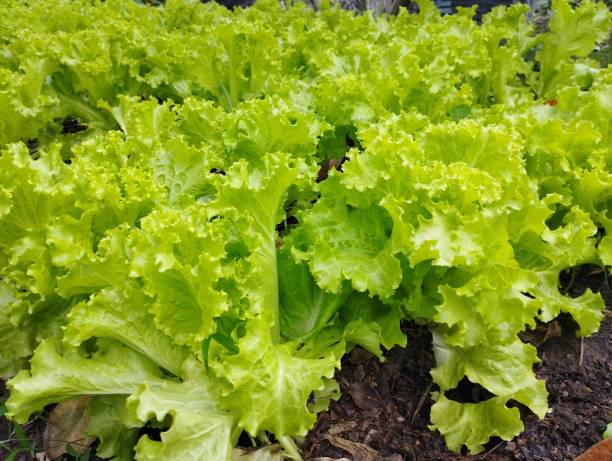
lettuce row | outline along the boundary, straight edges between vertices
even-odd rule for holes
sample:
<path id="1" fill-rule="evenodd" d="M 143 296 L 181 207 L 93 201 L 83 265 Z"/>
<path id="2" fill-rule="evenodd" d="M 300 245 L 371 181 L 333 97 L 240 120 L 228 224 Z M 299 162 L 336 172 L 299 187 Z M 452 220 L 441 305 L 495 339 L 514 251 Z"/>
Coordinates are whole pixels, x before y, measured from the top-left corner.
<path id="1" fill-rule="evenodd" d="M 343 355 L 357 344 L 383 359 L 383 350 L 409 342 L 399 327 L 402 320 L 413 319 L 431 328 L 436 362 L 430 427 L 441 432 L 451 450 L 480 451 L 492 435 L 509 440 L 523 429 L 516 401 L 543 418 L 548 410 L 545 383 L 535 377 L 536 348 L 519 340 L 518 333 L 566 312 L 578 323 L 580 336 L 595 333 L 603 316 L 603 300 L 591 291 L 572 299 L 558 292 L 558 272 L 580 264 L 612 265 L 612 221 L 609 215 L 612 182 L 610 72 L 587 56 L 611 26 L 606 6 L 586 0 L 573 10 L 564 0 L 554 1 L 550 33 L 534 35 L 522 5 L 496 9 L 476 25 L 469 9 L 444 18 L 425 0 L 419 2 L 420 13 L 376 18 L 325 7 L 318 14 L 299 4 L 287 9 L 265 0 L 249 9 L 229 12 L 215 5 L 175 0 L 158 9 L 118 0 L 29 2 L 10 0 L 0 6 L 2 34 L 0 61 L 0 236 L 0 375 L 10 378 L 9 416 L 21 422 L 47 405 L 82 395 L 91 396 L 89 431 L 100 439 L 98 455 L 108 458 L 222 460 L 248 456 L 235 449 L 242 431 L 262 440 L 270 433 L 282 444 L 285 457 L 299 457 L 292 438 L 305 435 L 334 394 L 333 376 Z M 494 397 L 479 403 L 459 403 L 446 395 L 465 378 L 486 388 Z M 139 432 L 144 426 L 162 430 L 158 442 Z M 82 132 L 65 132 L 69 118 L 84 124 Z"/>

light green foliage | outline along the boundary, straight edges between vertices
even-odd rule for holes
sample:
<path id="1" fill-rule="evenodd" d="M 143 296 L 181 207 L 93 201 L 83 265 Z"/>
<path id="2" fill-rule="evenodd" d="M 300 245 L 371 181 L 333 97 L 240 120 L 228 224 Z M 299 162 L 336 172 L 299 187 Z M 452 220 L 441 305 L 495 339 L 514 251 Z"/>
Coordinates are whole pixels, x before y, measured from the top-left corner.
<path id="1" fill-rule="evenodd" d="M 438 399 L 431 411 L 432 427 L 438 429 L 445 437 L 447 445 L 451 450 L 458 451 L 464 445 L 473 452 L 481 451 L 482 444 L 487 442 L 489 437 L 494 435 L 506 440 L 510 440 L 523 429 L 518 408 L 508 408 L 505 404 L 503 397 L 494 397 L 486 401 L 474 404 L 470 403 L 461 404 L 448 399 L 442 395 Z"/>
<path id="2" fill-rule="evenodd" d="M 172 0 L 157 8 L 122 0 L 4 0 L 0 6 L 0 373 L 8 380 L 7 415 L 21 422 L 48 404 L 90 395 L 88 432 L 99 438 L 98 455 L 119 460 L 184 460 L 280 459 L 297 455 L 291 437 L 304 436 L 338 390 L 332 378 L 344 354 L 357 344 L 384 360 L 384 349 L 408 344 L 399 322 L 413 318 L 433 330 L 435 358 L 432 429 L 442 432 L 450 449 L 479 452 L 492 435 L 508 440 L 523 430 L 515 400 L 542 418 L 548 410 L 545 383 L 535 377 L 536 349 L 520 340 L 517 334 L 564 311 L 576 319 L 580 336 L 595 333 L 603 316 L 603 300 L 591 291 L 572 299 L 558 292 L 559 272 L 580 264 L 612 265 L 612 135 L 612 73 L 586 56 L 608 34 L 610 15 L 603 4 L 585 0 L 573 9 L 566 0 L 554 1 L 550 32 L 536 37 L 521 4 L 497 9 L 476 25 L 469 9 L 442 18 L 429 0 L 419 0 L 419 15 L 402 10 L 396 17 L 358 15 L 325 6 L 317 13 L 300 4 L 284 8 L 274 0 L 261 0 L 252 8 L 230 12 L 213 3 Z M 465 378 L 486 388 L 494 397 L 479 403 L 459 403 L 446 395 Z M 247 454 L 235 448 L 242 430 L 259 441 L 272 434 L 284 448 L 265 447 Z M 138 433 L 143 425 L 161 429 L 159 442 Z M 86 129 L 77 133 L 65 132 L 71 119 Z"/>

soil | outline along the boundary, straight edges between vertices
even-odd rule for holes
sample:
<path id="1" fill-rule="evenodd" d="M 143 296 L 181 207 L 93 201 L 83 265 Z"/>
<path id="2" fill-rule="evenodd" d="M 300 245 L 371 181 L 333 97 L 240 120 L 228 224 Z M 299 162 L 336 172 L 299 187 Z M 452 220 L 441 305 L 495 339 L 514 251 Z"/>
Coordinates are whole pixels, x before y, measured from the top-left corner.
<path id="1" fill-rule="evenodd" d="M 44 451 L 44 447 L 43 436 L 46 425 L 46 417 L 44 414 L 33 417 L 28 423 L 23 426 L 16 426 L 1 416 L 5 412 L 1 411 L 0 416 L 0 460 L 12 459 L 15 461 L 34 461 L 36 453 Z M 5 387 L 4 381 L 0 380 L 0 408 L 4 410 L 4 403 L 8 396 L 8 392 Z M 14 459 L 9 457 L 14 455 Z"/>
<path id="2" fill-rule="evenodd" d="M 492 440 L 481 455 L 466 456 L 449 452 L 439 434 L 428 429 L 431 400 L 428 393 L 434 390 L 429 370 L 435 366 L 429 330 L 410 322 L 403 326 L 409 342 L 407 349 L 396 348 L 386 353 L 386 361 L 381 364 L 375 357 L 361 349 L 355 349 L 345 360 L 337 376 L 343 396 L 330 405 L 329 411 L 320 414 L 316 425 L 309 435 L 303 448 L 307 460 L 323 457 L 338 459 L 399 461 L 403 460 L 434 461 L 484 460 L 497 461 L 559 461 L 572 460 L 599 441 L 608 422 L 612 421 L 612 362 L 609 357 L 612 340 L 612 318 L 609 311 L 598 333 L 582 340 L 575 336 L 576 326 L 570 318 L 563 316 L 524 335 L 523 339 L 536 344 L 541 362 L 536 368 L 537 376 L 546 380 L 552 412 L 542 420 L 522 408 L 525 431 L 511 442 Z M 606 282 L 602 270 L 594 266 L 585 266 L 572 272 L 561 274 L 562 291 L 573 296 L 581 294 L 588 287 L 603 294 L 608 311 L 612 308 L 612 277 Z M 454 398 L 463 401 L 478 401 L 488 397 L 477 387 L 467 381 L 462 383 Z"/>

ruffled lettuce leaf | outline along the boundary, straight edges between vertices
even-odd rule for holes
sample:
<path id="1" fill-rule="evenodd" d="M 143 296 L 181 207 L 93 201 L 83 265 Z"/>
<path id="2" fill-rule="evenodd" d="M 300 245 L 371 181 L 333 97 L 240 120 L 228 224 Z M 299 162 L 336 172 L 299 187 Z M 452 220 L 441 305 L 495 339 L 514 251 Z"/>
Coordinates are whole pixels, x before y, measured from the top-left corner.
<path id="1" fill-rule="evenodd" d="M 114 341 L 97 341 L 97 351 L 89 354 L 85 351 L 69 347 L 62 348 L 50 341 L 42 341 L 36 350 L 31 361 L 31 370 L 21 370 L 8 384 L 11 394 L 7 406 L 8 414 L 18 422 L 25 422 L 33 412 L 42 410 L 47 404 L 60 402 L 81 395 L 131 395 L 141 383 L 149 381 L 158 382 L 162 381 L 162 373 L 156 365 L 145 357 Z"/>
<path id="2" fill-rule="evenodd" d="M 190 380 L 179 383 L 166 381 L 159 385 L 142 384 L 128 399 L 127 406 L 130 413 L 141 425 L 151 420 L 162 422 L 167 415 L 172 417 L 170 428 L 161 434 L 161 441 L 153 441 L 148 436 L 141 437 L 135 449 L 137 459 L 148 460 L 164 459 L 169 456 L 179 456 L 183 459 L 194 460 L 208 459 L 215 460 L 231 460 L 233 447 L 239 434 L 237 434 L 233 416 L 219 410 L 215 404 L 217 400 L 211 395 L 210 384 L 205 380 L 196 376 Z"/>
<path id="3" fill-rule="evenodd" d="M 583 2 L 574 10 L 566 0 L 553 0 L 552 8 L 553 14 L 550 24 L 550 32 L 543 36 L 541 50 L 537 53 L 536 58 L 540 64 L 540 89 L 539 94 L 544 97 L 553 95 L 554 89 L 565 81 L 571 80 L 572 66 L 569 61 L 572 57 L 585 57 L 592 51 L 596 43 L 604 40 L 608 35 L 611 24 L 611 19 L 609 11 L 603 3 L 588 1 Z"/>
<path id="4" fill-rule="evenodd" d="M 312 392 L 322 390 L 326 386 L 325 378 L 332 378 L 344 351 L 344 345 L 339 343 L 318 356 L 301 356 L 295 353 L 295 344 L 289 343 L 279 345 L 271 344 L 267 331 L 257 331 L 257 322 L 252 322 L 250 331 L 237 344 L 241 353 L 229 357 L 221 364 L 215 364 L 213 369 L 226 385 L 223 394 L 222 407 L 240 415 L 239 426 L 254 435 L 266 429 L 280 437 L 288 435 L 297 436 L 304 436 L 316 420 L 316 415 L 309 410 L 307 403 Z M 258 327 L 265 330 L 268 326 L 264 324 Z"/>
<path id="5" fill-rule="evenodd" d="M 518 333 L 567 311 L 578 323 L 580 336 L 595 332 L 603 315 L 603 300 L 591 291 L 572 299 L 558 292 L 559 272 L 580 264 L 611 264 L 610 71 L 586 56 L 607 34 L 611 18 L 603 4 L 586 1 L 573 9 L 565 0 L 554 1 L 550 32 L 535 37 L 522 4 L 495 10 L 476 25 L 468 9 L 443 17 L 428 0 L 419 0 L 419 15 L 402 10 L 395 18 L 355 15 L 324 6 L 317 14 L 300 4 L 284 9 L 274 0 L 260 0 L 253 8 L 231 12 L 215 4 L 173 0 L 160 9 L 118 0 L 94 3 L 51 0 L 44 5 L 7 0 L 0 5 L 0 28 L 4 31 L 0 61 L 0 292 L 0 374 L 12 377 L 8 413 L 20 422 L 49 403 L 90 395 L 90 433 L 100 438 L 99 455 L 121 459 L 254 459 L 299 456 L 289 437 L 304 435 L 335 393 L 332 377 L 343 354 L 358 344 L 384 360 L 383 350 L 407 343 L 399 322 L 412 318 L 434 330 L 437 367 L 431 373 L 441 392 L 433 395 L 432 426 L 443 434 L 450 449 L 478 452 L 492 435 L 508 440 L 523 429 L 515 400 L 542 418 L 547 410 L 545 385 L 534 376 L 535 350 L 518 339 Z M 460 403 L 447 396 L 464 378 L 485 387 L 494 397 L 479 403 Z M 269 446 L 247 453 L 234 449 L 242 429 L 261 441 L 271 432 L 286 451 Z M 138 433 L 143 426 L 160 430 L 159 441 Z"/>
<path id="6" fill-rule="evenodd" d="M 465 445 L 474 455 L 484 450 L 483 446 L 491 436 L 497 436 L 504 440 L 510 440 L 523 430 L 523 426 L 518 409 L 508 407 L 503 397 L 494 397 L 486 401 L 478 403 L 458 403 L 441 395 L 431 409 L 431 419 L 434 427 L 444 435 L 446 443 L 450 450 L 458 451 Z"/>

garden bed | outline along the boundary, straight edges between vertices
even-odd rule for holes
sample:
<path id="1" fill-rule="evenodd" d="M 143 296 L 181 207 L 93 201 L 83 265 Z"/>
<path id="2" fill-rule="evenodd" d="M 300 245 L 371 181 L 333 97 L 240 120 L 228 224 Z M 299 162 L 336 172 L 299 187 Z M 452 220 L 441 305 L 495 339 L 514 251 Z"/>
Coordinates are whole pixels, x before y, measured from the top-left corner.
<path id="1" fill-rule="evenodd" d="M 409 341 L 407 349 L 396 348 L 389 351 L 383 364 L 362 349 L 357 349 L 344 361 L 342 369 L 338 374 L 342 395 L 339 401 L 332 404 L 330 410 L 320 415 L 317 424 L 309 436 L 304 449 L 308 459 L 322 457 L 370 460 L 467 461 L 472 460 L 509 461 L 519 460 L 570 461 L 601 440 L 601 436 L 612 416 L 610 346 L 612 342 L 612 318 L 609 313 L 597 334 L 583 340 L 575 336 L 575 324 L 565 316 L 546 325 L 541 325 L 526 338 L 538 345 L 538 354 L 542 361 L 536 369 L 537 376 L 546 380 L 552 412 L 543 421 L 527 413 L 524 418 L 525 432 L 510 442 L 492 440 L 484 453 L 474 456 L 464 456 L 448 451 L 440 435 L 428 429 L 431 401 L 428 395 L 433 386 L 429 370 L 435 366 L 431 345 L 431 335 L 427 329 L 413 324 L 403 325 Z M 602 292 L 609 310 L 612 306 L 612 294 L 601 273 L 590 274 L 594 268 L 587 268 L 574 281 L 572 293 L 579 294 L 586 286 Z M 459 398 L 465 401 L 477 401 L 483 397 L 483 392 L 475 386 L 465 385 Z"/>
<path id="2" fill-rule="evenodd" d="M 428 429 L 431 402 L 427 395 L 431 384 L 429 370 L 434 364 L 433 353 L 427 352 L 431 345 L 431 336 L 427 329 L 410 324 L 404 327 L 409 339 L 409 348 L 390 351 L 384 364 L 361 349 L 355 350 L 347 359 L 338 375 L 343 396 L 326 412 L 321 414 L 315 427 L 305 443 L 306 459 L 321 457 L 371 460 L 466 461 L 473 460 L 512 461 L 517 460 L 570 461 L 601 440 L 601 435 L 612 416 L 610 344 L 612 340 L 612 319 L 608 317 L 597 334 L 584 340 L 583 365 L 579 365 L 581 342 L 573 333 L 574 326 L 566 322 L 560 336 L 549 339 L 537 348 L 543 361 L 537 372 L 538 376 L 545 379 L 553 412 L 540 421 L 531 414 L 525 417 L 525 432 L 511 442 L 491 441 L 485 453 L 474 456 L 463 456 L 447 450 L 439 434 Z M 470 402 L 470 390 L 468 386 L 465 397 Z"/>
<path id="3" fill-rule="evenodd" d="M 576 327 L 569 317 L 563 316 L 530 332 L 523 338 L 538 346 L 538 354 L 542 361 L 536 369 L 538 377 L 546 380 L 552 412 L 543 421 L 525 412 L 525 431 L 511 442 L 492 440 L 484 453 L 474 456 L 465 456 L 448 451 L 440 434 L 429 430 L 430 391 L 435 390 L 429 372 L 435 365 L 431 344 L 431 334 L 427 328 L 411 323 L 403 324 L 403 330 L 409 339 L 408 348 L 395 348 L 386 353 L 386 361 L 382 363 L 374 356 L 358 347 L 343 362 L 342 369 L 336 374 L 343 396 L 331 405 L 329 411 L 320 414 L 317 423 L 308 436 L 302 448 L 305 460 L 320 458 L 342 459 L 346 458 L 358 461 L 468 461 L 473 460 L 512 461 L 517 460 L 570 461 L 599 441 L 607 424 L 612 418 L 610 345 L 612 341 L 612 317 L 609 311 L 612 307 L 611 276 L 606 283 L 602 270 L 589 265 L 578 272 L 571 286 L 567 287 L 570 278 L 567 273 L 562 277 L 570 295 L 579 295 L 587 288 L 601 292 L 609 312 L 598 333 L 582 340 L 575 335 Z M 4 418 L 0 418 L 0 440 L 7 441 L 0 449 L 0 459 L 6 459 L 14 453 L 14 461 L 28 461 L 37 459 L 35 454 L 44 451 L 44 434 L 49 410 L 25 424 L 23 434 Z M 467 383 L 457 397 L 467 402 L 480 400 L 486 391 Z M 3 400 L 8 395 L 1 380 L 0 390 Z M 101 459 L 92 454 L 91 461 Z"/>

